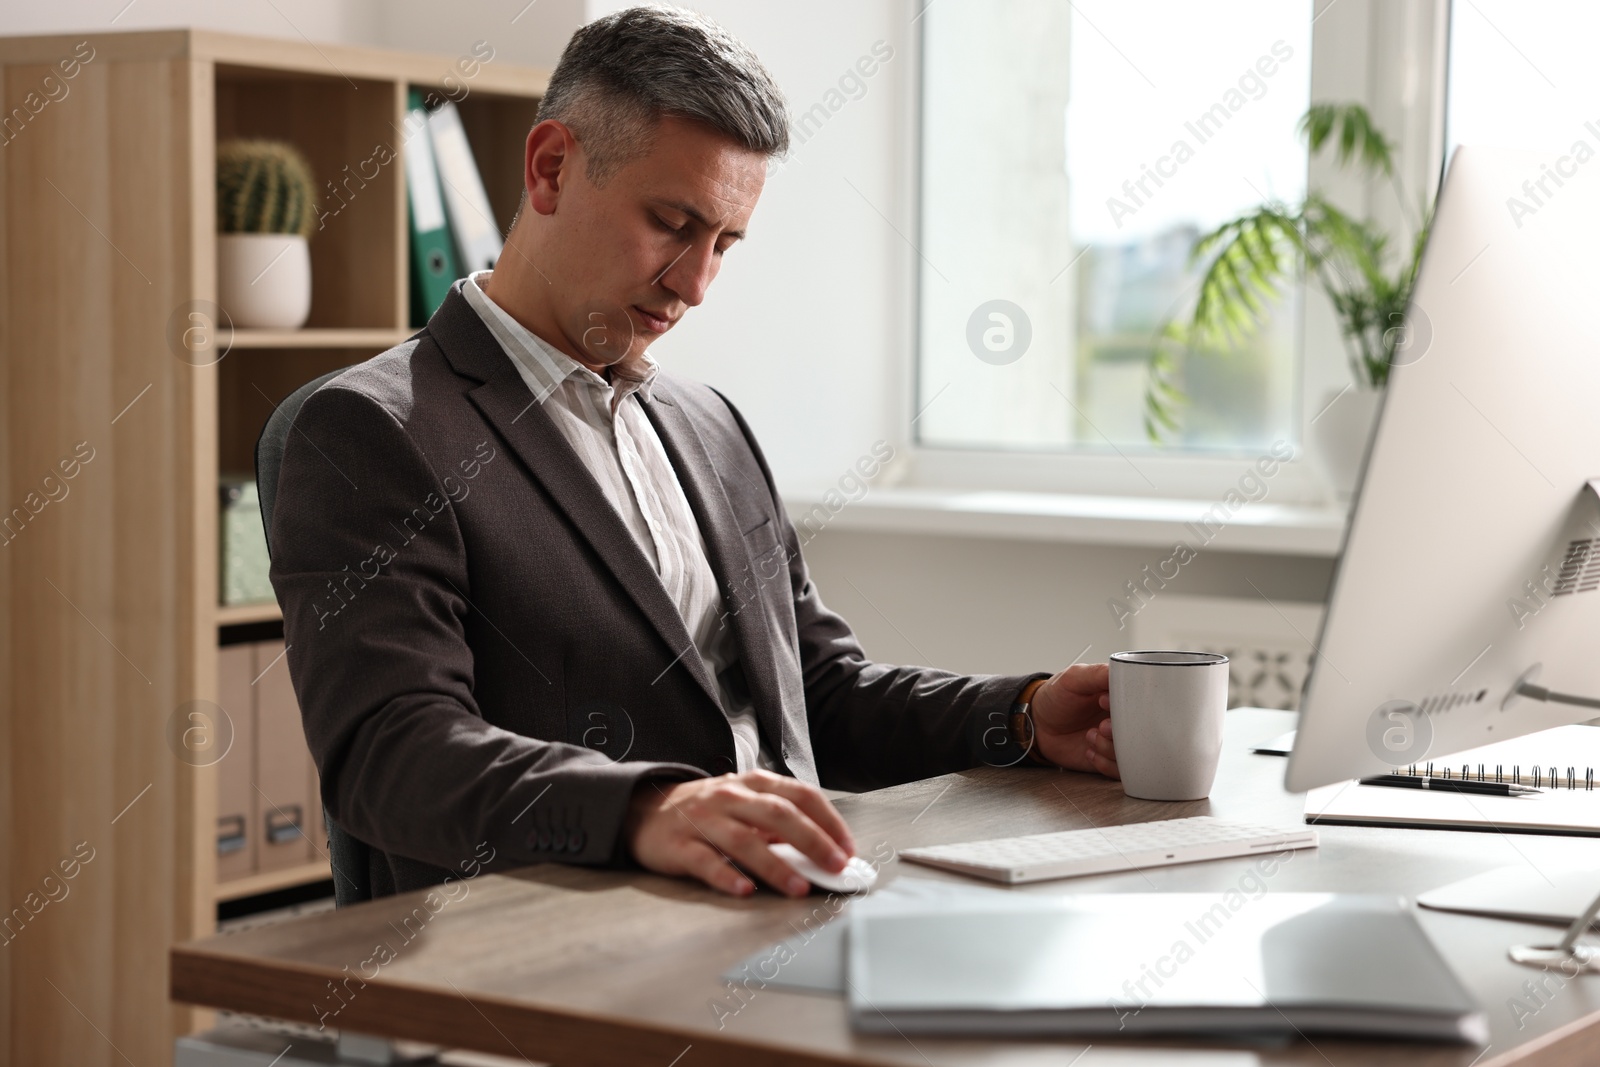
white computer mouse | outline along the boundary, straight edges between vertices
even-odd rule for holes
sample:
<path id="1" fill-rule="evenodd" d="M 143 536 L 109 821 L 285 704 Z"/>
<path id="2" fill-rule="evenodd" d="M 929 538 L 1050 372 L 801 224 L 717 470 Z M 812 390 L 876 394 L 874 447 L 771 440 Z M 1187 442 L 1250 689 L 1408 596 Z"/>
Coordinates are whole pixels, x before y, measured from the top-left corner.
<path id="1" fill-rule="evenodd" d="M 835 873 L 823 869 L 789 843 L 776 843 L 769 846 L 772 852 L 802 877 L 813 884 L 829 891 L 844 893 L 860 893 L 871 889 L 877 879 L 877 870 L 858 856 L 851 857 L 842 871 Z"/>

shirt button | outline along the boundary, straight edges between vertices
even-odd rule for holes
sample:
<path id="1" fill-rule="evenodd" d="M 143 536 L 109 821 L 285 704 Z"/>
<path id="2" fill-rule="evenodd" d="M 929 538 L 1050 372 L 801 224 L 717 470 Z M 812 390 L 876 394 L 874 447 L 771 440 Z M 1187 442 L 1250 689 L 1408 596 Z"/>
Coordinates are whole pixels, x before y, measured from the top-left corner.
<path id="1" fill-rule="evenodd" d="M 575 853 L 579 852 L 583 849 L 585 838 L 584 830 L 580 827 L 574 827 L 567 834 L 566 848 L 569 853 Z"/>
<path id="2" fill-rule="evenodd" d="M 540 828 L 536 836 L 535 847 L 540 850 L 546 850 L 550 847 L 551 841 L 550 831 L 546 828 Z"/>

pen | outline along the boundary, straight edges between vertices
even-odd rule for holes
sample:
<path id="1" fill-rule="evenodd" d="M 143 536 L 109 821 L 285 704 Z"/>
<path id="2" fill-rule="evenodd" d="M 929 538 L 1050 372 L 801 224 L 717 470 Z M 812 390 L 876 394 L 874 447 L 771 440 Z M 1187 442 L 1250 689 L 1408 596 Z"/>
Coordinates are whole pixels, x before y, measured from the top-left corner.
<path id="1" fill-rule="evenodd" d="M 1434 777 L 1389 774 L 1358 779 L 1362 785 L 1419 789 L 1481 795 L 1512 796 L 1537 795 L 1543 790 L 1517 784 L 1446 779 Z"/>

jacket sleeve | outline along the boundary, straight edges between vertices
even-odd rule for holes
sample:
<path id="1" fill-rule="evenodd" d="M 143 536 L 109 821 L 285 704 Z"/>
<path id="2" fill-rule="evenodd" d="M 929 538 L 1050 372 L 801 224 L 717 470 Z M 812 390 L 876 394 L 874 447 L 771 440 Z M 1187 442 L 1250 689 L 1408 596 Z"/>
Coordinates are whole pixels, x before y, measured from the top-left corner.
<path id="1" fill-rule="evenodd" d="M 486 723 L 474 698 L 474 657 L 462 622 L 471 609 L 471 578 L 453 506 L 431 466 L 392 412 L 375 398 L 334 382 L 314 393 L 300 410 L 283 457 L 271 526 L 271 579 L 283 612 L 288 664 L 328 813 L 343 829 L 377 849 L 454 870 L 487 841 L 496 851 L 492 869 L 550 860 L 595 866 L 626 861 L 620 830 L 634 785 L 645 778 L 688 779 L 704 773 L 687 765 L 612 761 L 588 748 L 524 736 Z M 395 532 L 420 507 L 430 517 L 410 541 Z"/>
<path id="2" fill-rule="evenodd" d="M 812 749 L 824 787 L 860 791 L 921 779 L 986 764 L 997 766 L 1039 766 L 1026 759 L 1026 749 L 1013 741 L 1008 727 L 1011 708 L 1029 681 L 1050 676 L 1044 672 L 1021 675 L 961 675 L 927 666 L 893 666 L 869 661 L 847 622 L 823 603 L 805 563 L 796 529 L 787 514 L 761 450 L 740 412 L 723 397 L 764 474 L 778 520 L 780 543 L 787 561 L 787 588 L 781 592 L 792 601 Z"/>

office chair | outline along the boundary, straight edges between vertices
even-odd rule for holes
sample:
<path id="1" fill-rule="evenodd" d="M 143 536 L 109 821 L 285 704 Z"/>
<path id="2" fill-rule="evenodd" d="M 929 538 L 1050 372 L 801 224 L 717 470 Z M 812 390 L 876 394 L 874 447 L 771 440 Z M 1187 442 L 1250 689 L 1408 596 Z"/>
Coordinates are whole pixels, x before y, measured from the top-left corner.
<path id="1" fill-rule="evenodd" d="M 299 387 L 279 404 L 267 421 L 256 445 L 255 464 L 260 509 L 267 537 L 269 557 L 271 520 L 280 469 L 287 442 L 295 419 L 304 403 L 316 389 L 342 372 L 343 368 L 323 375 Z M 335 888 L 336 907 L 343 907 L 372 898 L 370 867 L 371 851 L 369 846 L 347 833 L 328 816 L 325 809 L 324 818 Z"/>

